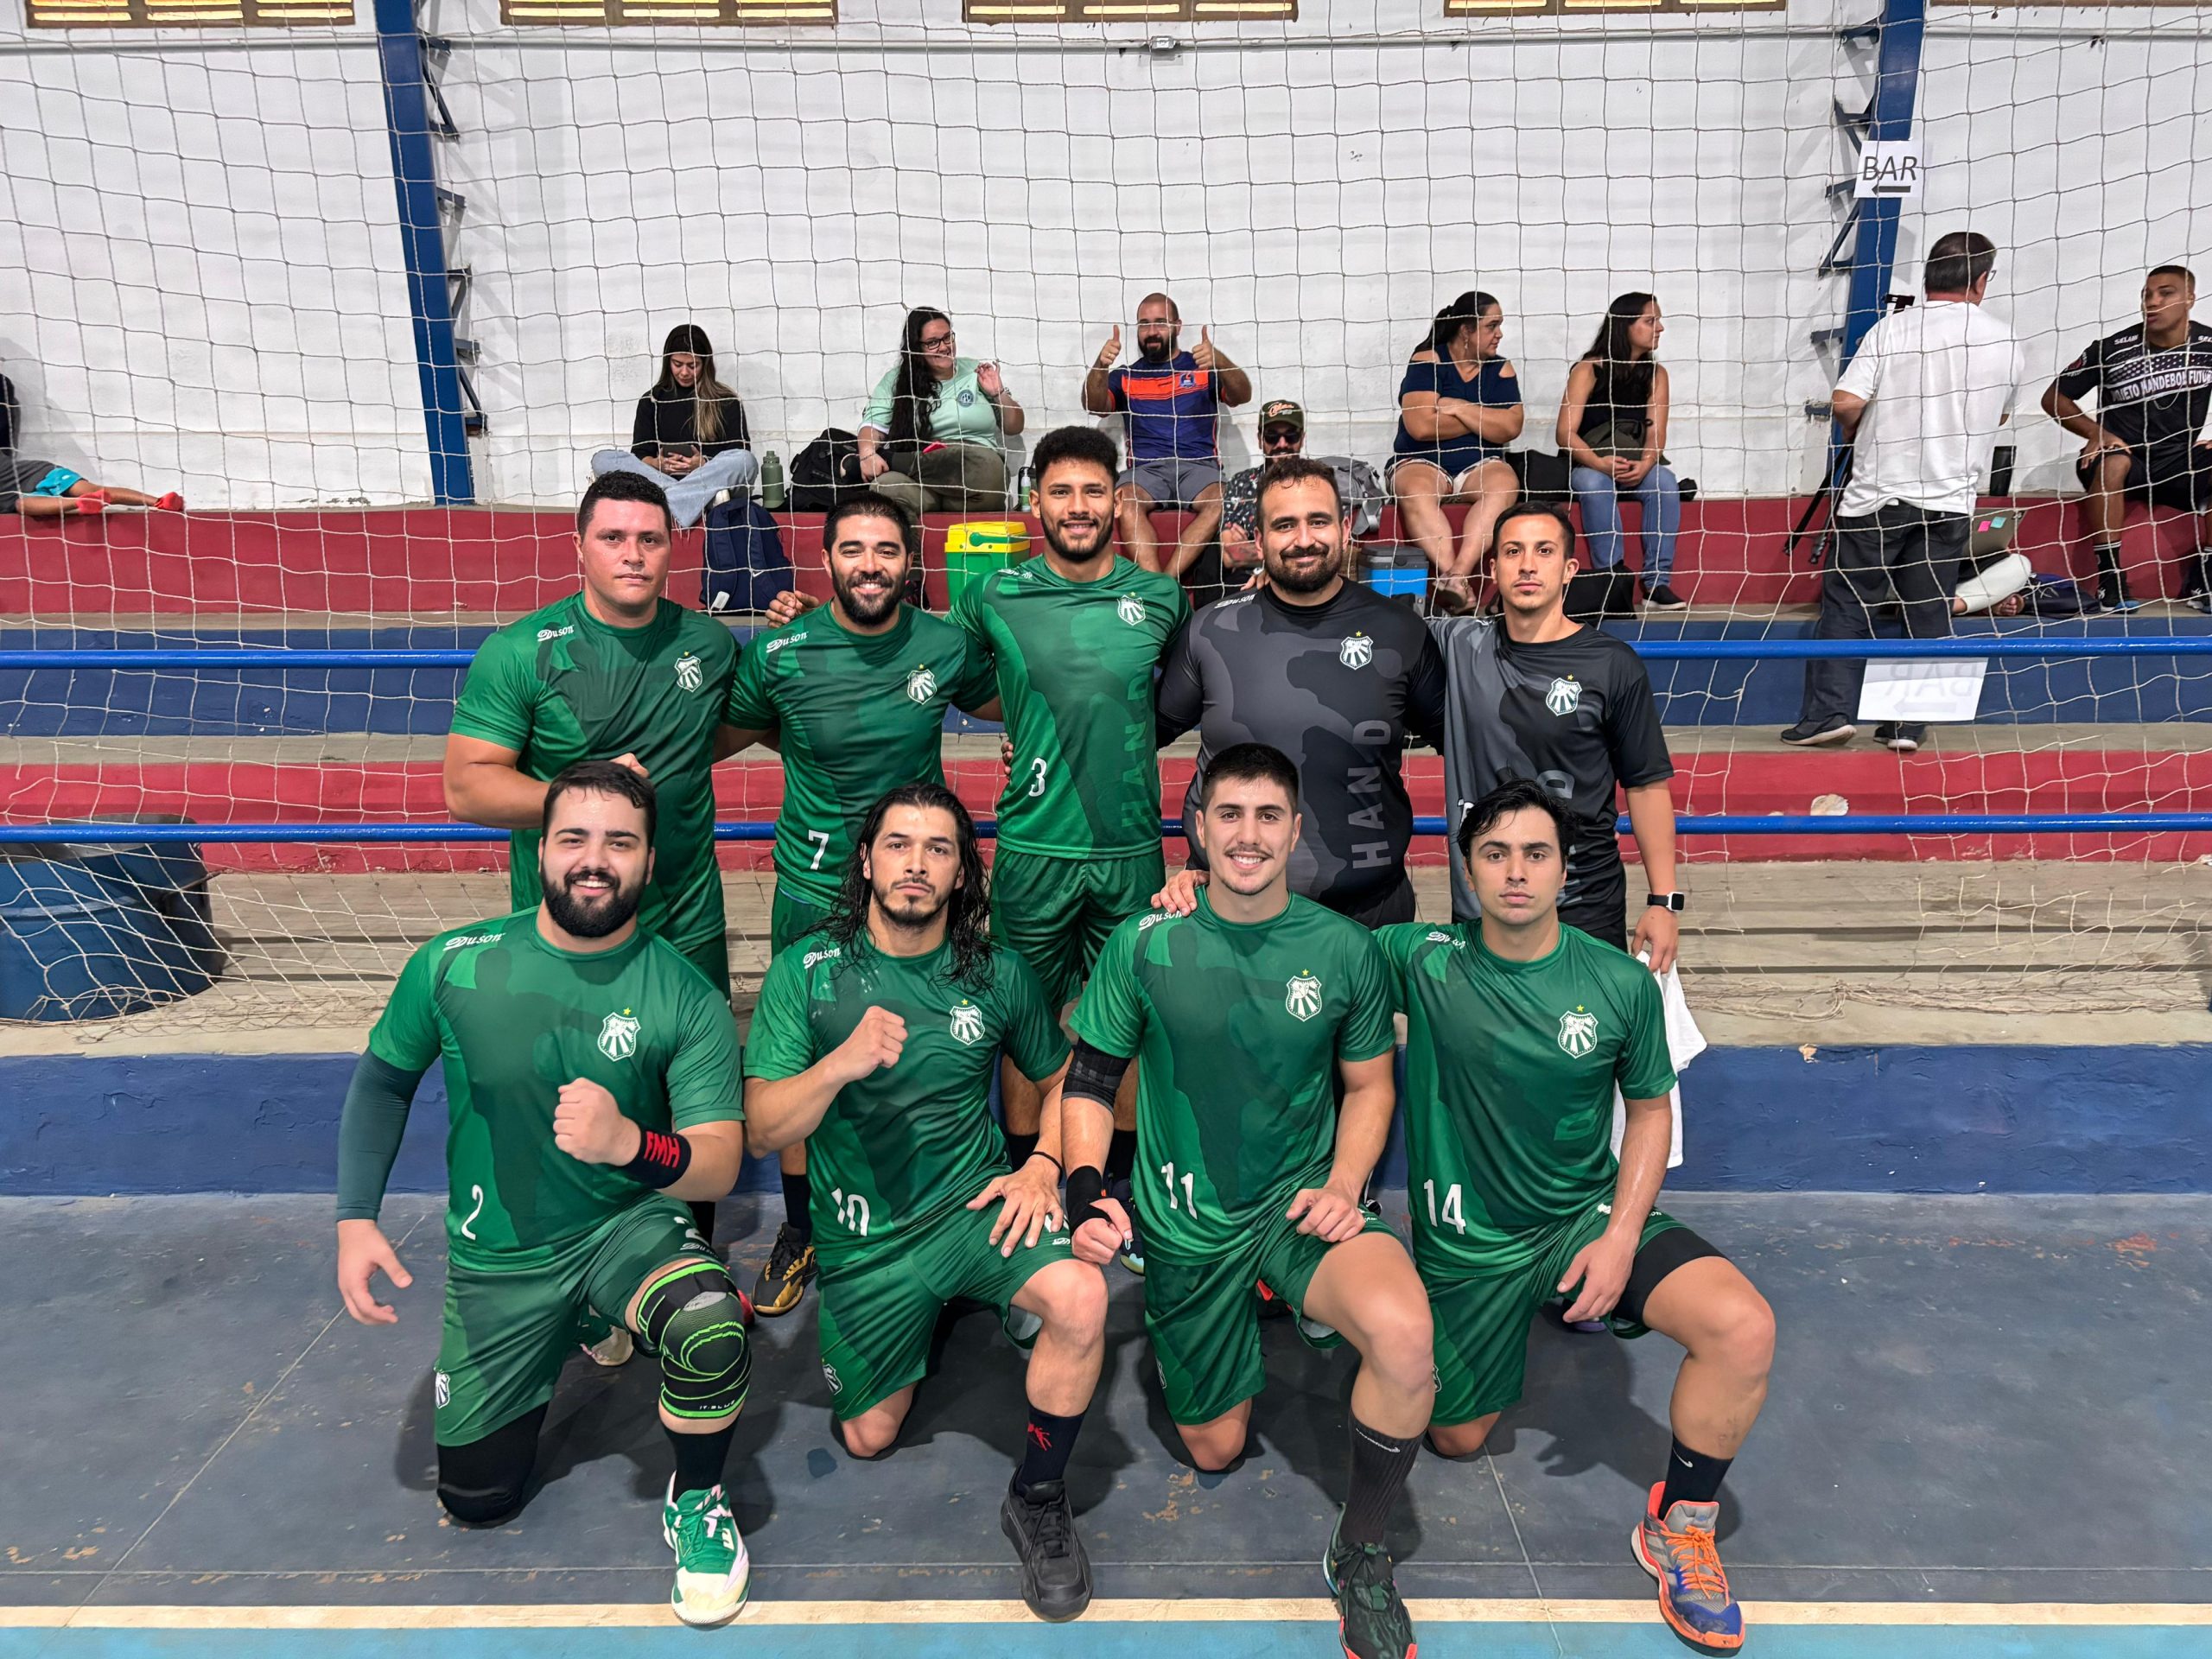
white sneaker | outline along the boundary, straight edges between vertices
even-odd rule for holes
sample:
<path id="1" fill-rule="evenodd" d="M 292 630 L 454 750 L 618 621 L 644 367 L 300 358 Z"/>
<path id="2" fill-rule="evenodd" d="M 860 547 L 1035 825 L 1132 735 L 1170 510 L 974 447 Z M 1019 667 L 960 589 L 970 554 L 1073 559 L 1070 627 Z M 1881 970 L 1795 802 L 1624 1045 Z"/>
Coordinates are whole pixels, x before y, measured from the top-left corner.
<path id="1" fill-rule="evenodd" d="M 580 1344 L 582 1352 L 596 1364 L 607 1368 L 619 1368 L 627 1363 L 634 1354 L 634 1342 L 631 1332 L 623 1326 L 616 1325 L 596 1344 Z"/>
<path id="2" fill-rule="evenodd" d="M 675 1493 L 672 1474 L 664 1505 L 664 1537 L 678 1558 L 671 1600 L 671 1609 L 683 1622 L 695 1627 L 710 1627 L 727 1623 L 742 1609 L 749 1592 L 749 1556 L 720 1485 L 703 1492 Z"/>

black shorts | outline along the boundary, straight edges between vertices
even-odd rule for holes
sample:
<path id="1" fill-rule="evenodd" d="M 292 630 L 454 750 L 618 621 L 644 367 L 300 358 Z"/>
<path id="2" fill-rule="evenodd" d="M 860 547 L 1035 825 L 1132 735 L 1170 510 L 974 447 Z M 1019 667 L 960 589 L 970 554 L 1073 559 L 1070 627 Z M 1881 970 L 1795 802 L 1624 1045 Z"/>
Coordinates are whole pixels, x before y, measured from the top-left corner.
<path id="1" fill-rule="evenodd" d="M 1398 885 L 1350 903 L 1341 902 L 1334 896 L 1324 896 L 1319 902 L 1370 929 L 1414 921 L 1416 917 L 1416 897 L 1408 876 L 1402 875 Z"/>
<path id="2" fill-rule="evenodd" d="M 2212 448 L 2190 442 L 2131 446 L 2127 451 L 2132 465 L 2123 492 L 2124 500 L 2170 507 L 2194 514 L 2212 511 Z M 2088 484 L 2093 464 L 2077 461 L 2075 470 L 2085 488 Z"/>
<path id="3" fill-rule="evenodd" d="M 1626 886 L 1617 884 L 1580 896 L 1573 904 L 1561 906 L 1559 914 L 1561 922 L 1626 952 L 1629 933 L 1625 920 Z"/>

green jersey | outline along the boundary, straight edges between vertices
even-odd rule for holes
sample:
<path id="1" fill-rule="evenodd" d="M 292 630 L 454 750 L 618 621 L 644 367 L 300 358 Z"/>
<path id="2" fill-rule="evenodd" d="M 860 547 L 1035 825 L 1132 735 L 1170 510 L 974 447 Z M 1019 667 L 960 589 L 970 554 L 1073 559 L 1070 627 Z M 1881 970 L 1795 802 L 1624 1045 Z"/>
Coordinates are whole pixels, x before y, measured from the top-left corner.
<path id="1" fill-rule="evenodd" d="M 777 821 L 773 861 L 780 885 L 824 907 L 836 899 L 859 827 L 874 804 L 893 788 L 920 780 L 943 784 L 942 734 L 947 706 L 976 707 L 995 695 L 989 658 L 964 632 L 937 616 L 902 605 L 894 627 L 881 635 L 858 635 L 840 626 L 826 606 L 748 642 L 731 682 L 724 719 L 741 729 L 779 728 L 785 794 Z"/>
<path id="2" fill-rule="evenodd" d="M 455 709 L 452 731 L 516 751 L 523 775 L 546 781 L 575 761 L 634 754 L 645 769 L 657 795 L 656 866 L 639 912 L 639 923 L 688 951 L 722 939 L 724 903 L 714 847 L 713 747 L 738 654 L 727 625 L 664 598 L 653 621 L 636 629 L 613 627 L 593 617 L 578 593 L 493 633 L 477 652 Z M 537 857 L 541 835 L 531 828 L 511 835 L 511 892 L 516 906 L 535 909 L 541 897 Z"/>
<path id="3" fill-rule="evenodd" d="M 1414 1250 L 1425 1270 L 1502 1271 L 1523 1266 L 1559 1224 L 1611 1198 L 1618 1169 L 1610 1147 L 1615 1087 L 1627 1098 L 1663 1097 L 1675 1084 L 1657 980 L 1637 960 L 1569 926 L 1553 951 L 1533 963 L 1507 962 L 1483 947 L 1479 924 L 1384 926 L 1373 936 L 1393 968 L 1408 1024 L 1406 1125 Z"/>
<path id="4" fill-rule="evenodd" d="M 1109 939 L 1071 1020 L 1076 1036 L 1108 1054 L 1137 1058 L 1139 1170 L 1133 1186 L 1147 1249 L 1172 1260 L 1200 1261 L 1228 1252 L 1279 1215 L 1298 1190 L 1323 1184 L 1332 1165 L 1337 1117 L 1332 1081 L 1338 1060 L 1363 1061 L 1390 1052 L 1395 1041 L 1389 971 L 1364 927 L 1296 895 L 1283 912 L 1264 924 L 1236 925 L 1220 918 L 1202 891 L 1196 911 L 1181 918 L 1154 912 L 1125 921 Z"/>
<path id="5" fill-rule="evenodd" d="M 997 688 L 1014 754 L 1009 782 L 997 809 L 998 846 L 1024 853 L 1069 858 L 1125 855 L 1155 849 L 1160 839 L 1160 798 L 1154 689 L 1156 666 L 1190 613 L 1180 582 L 1117 556 L 1104 576 L 1085 583 L 1060 576 L 1041 555 L 969 584 L 953 609 L 953 620 L 988 647 L 995 663 Z"/>
<path id="6" fill-rule="evenodd" d="M 556 948 L 537 931 L 536 909 L 448 931 L 411 955 L 369 1040 L 369 1050 L 392 1067 L 417 1073 L 442 1058 L 449 1108 L 448 1236 L 454 1261 L 480 1265 L 571 1242 L 654 1193 L 616 1167 L 584 1164 L 556 1147 L 552 1126 L 559 1088 L 580 1077 L 606 1087 L 624 1114 L 645 1128 L 664 1132 L 741 1119 L 739 1036 L 727 1001 L 671 944 L 641 930 L 613 950 L 581 954 Z"/>
<path id="7" fill-rule="evenodd" d="M 1014 951 L 994 948 L 975 984 L 950 979 L 950 946 L 912 959 L 886 956 L 864 934 L 843 949 L 817 934 L 776 956 L 760 988 L 746 1057 L 747 1076 L 772 1081 L 798 1076 L 844 1043 L 871 1006 L 902 1019 L 907 1030 L 899 1061 L 842 1089 L 807 1143 L 816 1248 L 826 1269 L 895 1254 L 942 1218 L 962 1210 L 995 1176 L 1007 1171 L 1002 1136 L 988 1102 L 1001 1049 L 1027 1077 L 1041 1081 L 1058 1069 L 1070 1050 L 1033 970 Z"/>

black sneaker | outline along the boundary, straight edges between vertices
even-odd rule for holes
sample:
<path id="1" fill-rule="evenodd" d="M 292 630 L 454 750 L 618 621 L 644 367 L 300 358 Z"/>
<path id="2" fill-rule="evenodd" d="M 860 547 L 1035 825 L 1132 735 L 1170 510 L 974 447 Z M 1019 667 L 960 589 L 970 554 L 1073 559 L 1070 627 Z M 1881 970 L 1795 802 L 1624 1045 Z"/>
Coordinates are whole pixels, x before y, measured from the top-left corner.
<path id="1" fill-rule="evenodd" d="M 1878 745 L 1900 754 L 1916 753 L 1925 738 L 1925 728 L 1922 726 L 1885 723 L 1877 727 L 1874 736 Z"/>
<path id="2" fill-rule="evenodd" d="M 1022 1598 L 1033 1614 L 1047 1622 L 1065 1622 L 1078 1617 L 1090 1605 L 1093 1592 L 1090 1564 L 1076 1529 L 1064 1481 L 1039 1482 L 1026 1497 L 1010 1485 L 1001 1508 L 1001 1529 L 1021 1560 Z"/>
<path id="3" fill-rule="evenodd" d="M 1688 601 L 1681 596 L 1668 583 L 1662 582 L 1656 586 L 1646 588 L 1644 595 L 1647 607 L 1662 611 L 1677 611 L 1688 609 Z"/>
<path id="4" fill-rule="evenodd" d="M 1413 1659 L 1416 1646 L 1408 1616 L 1395 1584 L 1392 1561 L 1386 1548 L 1379 1544 L 1346 1545 L 1334 1533 L 1323 1564 L 1326 1580 L 1339 1611 L 1340 1643 L 1349 1659 Z M 1340 1534 L 1342 1510 L 1337 1523 Z"/>
<path id="5" fill-rule="evenodd" d="M 787 1223 L 779 1227 L 768 1262 L 760 1271 L 752 1300 L 760 1316 L 777 1317 L 791 1312 L 800 1305 L 807 1284 L 814 1279 L 817 1270 L 815 1248 L 810 1239 L 799 1238 Z"/>
<path id="6" fill-rule="evenodd" d="M 1781 741 L 1796 747 L 1820 747 L 1846 743 L 1856 736 L 1856 728 L 1846 717 L 1836 715 L 1817 724 L 1802 721 L 1780 734 Z"/>

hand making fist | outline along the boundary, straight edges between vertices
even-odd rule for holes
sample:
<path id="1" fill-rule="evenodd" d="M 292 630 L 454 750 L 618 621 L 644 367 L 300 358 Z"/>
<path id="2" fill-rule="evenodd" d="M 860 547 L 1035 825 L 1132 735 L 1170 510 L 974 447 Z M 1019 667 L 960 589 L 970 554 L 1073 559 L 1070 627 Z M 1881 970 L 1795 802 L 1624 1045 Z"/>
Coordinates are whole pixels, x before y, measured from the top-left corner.
<path id="1" fill-rule="evenodd" d="M 589 1164 L 618 1166 L 628 1163 L 638 1155 L 642 1141 L 642 1130 L 622 1113 L 613 1096 L 604 1087 L 588 1079 L 577 1078 L 560 1087 L 554 1118 L 555 1143 L 558 1148 L 577 1160 Z"/>
<path id="2" fill-rule="evenodd" d="M 902 1053 L 908 1030 L 901 1018 L 880 1007 L 870 1006 L 853 1031 L 834 1052 L 845 1082 L 859 1082 L 880 1070 L 897 1064 Z"/>

